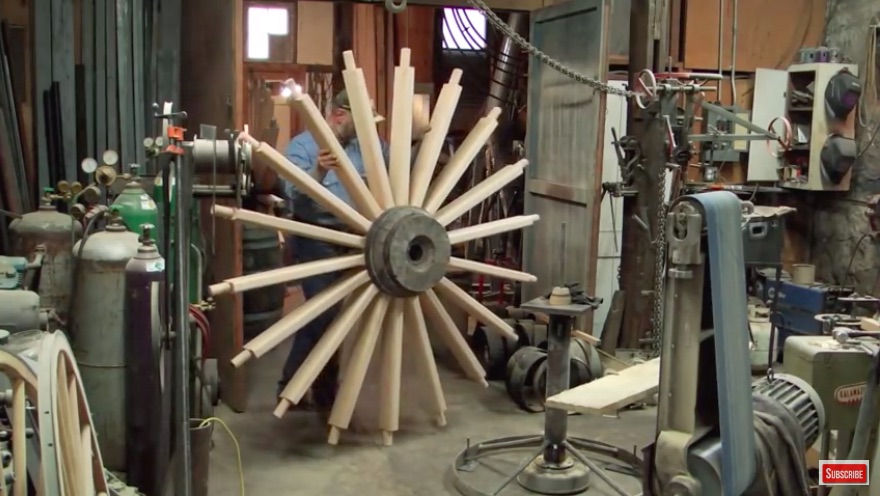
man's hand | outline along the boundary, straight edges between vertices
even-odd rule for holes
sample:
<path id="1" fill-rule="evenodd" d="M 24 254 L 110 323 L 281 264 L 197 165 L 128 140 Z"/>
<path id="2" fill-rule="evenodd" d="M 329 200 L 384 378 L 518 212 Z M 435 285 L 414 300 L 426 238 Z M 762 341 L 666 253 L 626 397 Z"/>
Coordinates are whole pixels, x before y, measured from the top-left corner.
<path id="1" fill-rule="evenodd" d="M 313 168 L 312 174 L 315 179 L 321 182 L 329 171 L 335 169 L 338 165 L 338 160 L 329 150 L 320 150 L 317 160 L 317 167 Z"/>
<path id="2" fill-rule="evenodd" d="M 320 150 L 318 157 L 318 163 L 319 167 L 327 171 L 335 169 L 338 165 L 338 160 L 336 156 L 331 152 L 327 150 Z"/>

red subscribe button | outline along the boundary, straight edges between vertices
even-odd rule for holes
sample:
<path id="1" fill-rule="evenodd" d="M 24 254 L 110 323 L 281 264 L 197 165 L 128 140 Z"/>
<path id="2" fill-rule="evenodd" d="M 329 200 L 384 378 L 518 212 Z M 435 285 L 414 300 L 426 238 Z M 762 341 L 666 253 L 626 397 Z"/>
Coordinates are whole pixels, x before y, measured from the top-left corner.
<path id="1" fill-rule="evenodd" d="M 869 462 L 866 460 L 827 460 L 825 461 L 820 461 L 820 485 L 830 486 L 837 485 L 869 485 Z"/>

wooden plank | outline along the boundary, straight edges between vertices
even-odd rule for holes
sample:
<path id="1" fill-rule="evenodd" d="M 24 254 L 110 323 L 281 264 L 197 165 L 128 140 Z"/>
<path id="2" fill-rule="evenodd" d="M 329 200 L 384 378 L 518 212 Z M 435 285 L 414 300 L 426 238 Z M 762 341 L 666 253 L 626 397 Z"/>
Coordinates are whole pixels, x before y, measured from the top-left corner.
<path id="1" fill-rule="evenodd" d="M 64 177 L 69 181 L 74 181 L 78 179 L 76 88 L 74 49 L 75 44 L 73 19 L 74 15 L 73 0 L 52 0 L 51 20 L 52 32 L 52 68 L 53 81 L 59 82 L 60 100 L 62 154 Z"/>
<path id="2" fill-rule="evenodd" d="M 769 2 L 762 0 L 742 0 L 738 2 L 725 2 L 722 56 L 722 69 L 729 70 L 731 62 L 733 4 L 738 4 L 736 70 L 740 72 L 754 72 L 757 68 L 784 69 L 793 62 L 800 47 L 815 47 L 823 44 L 823 34 L 826 15 L 826 1 L 780 0 Z M 686 1 L 684 39 L 684 64 L 688 69 L 718 69 L 719 2 L 709 1 Z"/>
<path id="3" fill-rule="evenodd" d="M 577 201 L 565 201 L 532 192 L 525 195 L 525 213 L 541 215 L 541 222 L 524 233 L 524 270 L 537 276 L 539 283 L 523 287 L 523 299 L 528 300 L 546 293 L 563 278 L 568 282 L 577 282 L 589 294 L 595 290 L 600 205 L 597 199 L 601 191 L 604 128 L 605 96 L 549 68 L 534 59 L 530 59 L 529 96 L 528 156 L 530 163 L 526 173 L 529 184 L 543 184 L 533 181 L 566 186 L 580 192 L 569 197 Z M 540 10 L 532 16 L 531 40 L 538 48 L 582 74 L 604 80 L 607 70 L 608 2 L 601 0 L 574 0 Z M 592 329 L 591 314 L 578 323 L 580 329 Z M 558 251 L 547 256 L 548 245 Z M 559 274 L 563 264 L 565 274 Z M 563 222 L 566 227 L 563 241 Z"/>
<path id="4" fill-rule="evenodd" d="M 660 358 L 656 358 L 646 362 L 621 370 L 613 375 L 607 375 L 599 379 L 548 398 L 545 407 L 561 409 L 574 412 L 599 415 L 612 414 L 623 408 L 646 398 L 659 391 Z"/>
<path id="5" fill-rule="evenodd" d="M 137 163 L 145 165 L 146 157 L 146 151 L 141 142 L 145 136 L 147 107 L 144 95 L 145 54 L 144 43 L 144 13 L 145 5 L 144 0 L 132 0 L 132 53 L 133 103 L 132 107 L 133 119 L 133 145 L 135 149 L 134 159 Z"/>
<path id="6" fill-rule="evenodd" d="M 119 120 L 117 44 L 116 0 L 105 0 L 105 6 L 106 10 L 105 41 L 106 113 L 106 124 L 105 128 L 107 133 L 106 144 L 107 149 L 118 151 L 120 143 Z"/>
<path id="7" fill-rule="evenodd" d="M 611 4 L 610 32 L 608 38 L 608 43 L 609 57 L 616 62 L 619 61 L 626 63 L 629 52 L 629 32 L 631 4 L 631 0 L 615 0 Z"/>
<path id="8" fill-rule="evenodd" d="M 33 100 L 32 136 L 36 145 L 35 154 L 40 188 L 49 187 L 50 181 L 48 147 L 46 131 L 45 111 L 43 93 L 49 90 L 52 79 L 51 46 L 51 15 L 44 14 L 51 11 L 51 0 L 30 0 L 30 36 L 32 59 L 32 89 L 31 93 Z"/>
<path id="9" fill-rule="evenodd" d="M 333 61 L 335 34 L 334 4 L 325 2 L 309 1 L 299 1 L 296 5 L 296 63 L 300 65 L 314 65 L 333 66 Z"/>
<path id="10" fill-rule="evenodd" d="M 107 148 L 107 100 L 105 96 L 107 91 L 107 74 L 106 70 L 107 46 L 107 27 L 106 18 L 107 2 L 112 0 L 94 0 L 94 17 L 95 39 L 94 69 L 95 91 L 94 109 L 95 127 L 95 151 L 97 159 Z M 97 98 L 97 94 L 103 97 Z"/>
<path id="11" fill-rule="evenodd" d="M 135 162 L 136 158 L 134 147 L 135 142 L 134 127 L 133 75 L 132 24 L 132 0 L 116 0 L 116 31 L 117 87 L 119 102 L 119 132 L 120 138 L 118 152 L 123 170 L 127 169 L 129 165 Z"/>
<path id="12" fill-rule="evenodd" d="M 83 80 L 84 120 L 86 129 L 84 130 L 86 147 L 83 153 L 88 157 L 96 157 L 95 148 L 95 98 L 96 94 L 94 89 L 95 79 L 95 0 L 82 0 L 81 19 L 81 61 L 83 68 Z"/>

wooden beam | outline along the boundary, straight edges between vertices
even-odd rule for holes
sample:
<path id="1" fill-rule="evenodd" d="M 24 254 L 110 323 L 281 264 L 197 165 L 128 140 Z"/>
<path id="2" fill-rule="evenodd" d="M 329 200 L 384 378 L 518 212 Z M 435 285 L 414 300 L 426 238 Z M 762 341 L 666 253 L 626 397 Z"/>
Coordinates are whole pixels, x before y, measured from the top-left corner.
<path id="1" fill-rule="evenodd" d="M 659 179 L 666 162 L 665 157 L 663 123 L 631 104 L 628 116 L 628 133 L 638 141 L 646 158 L 642 165 L 646 170 L 644 174 L 636 174 L 634 184 L 639 194 L 624 199 L 621 257 L 621 288 L 625 293 L 624 317 L 619 346 L 626 348 L 640 348 L 640 339 L 650 334 L 653 304 L 655 249 L 652 241 L 658 231 L 657 220 L 660 203 L 659 188 Z M 631 13 L 629 54 L 630 68 L 629 85 L 634 88 L 638 73 L 645 68 L 658 71 L 665 56 L 661 54 L 655 59 L 655 47 L 660 43 L 654 36 L 655 27 L 654 2 L 647 0 L 633 0 Z M 639 218 L 651 228 L 646 231 L 634 217 Z M 665 37 L 666 26 L 662 25 L 661 39 Z"/>

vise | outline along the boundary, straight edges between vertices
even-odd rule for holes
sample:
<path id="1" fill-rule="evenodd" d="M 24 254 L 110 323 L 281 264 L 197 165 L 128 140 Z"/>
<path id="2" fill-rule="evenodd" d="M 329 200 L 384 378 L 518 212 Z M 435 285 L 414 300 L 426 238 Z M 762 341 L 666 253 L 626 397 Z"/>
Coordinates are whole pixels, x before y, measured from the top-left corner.
<path id="1" fill-rule="evenodd" d="M 829 313 L 840 314 L 849 312 L 849 303 L 840 300 L 854 293 L 854 288 L 850 286 L 829 285 L 818 283 L 807 285 L 798 284 L 788 280 L 782 280 L 780 284 L 776 311 L 771 317 L 773 323 L 779 330 L 779 336 L 778 349 L 780 350 L 779 361 L 782 362 L 783 352 L 785 340 L 792 335 L 821 335 L 823 331 L 823 323 L 816 319 L 816 315 Z"/>

